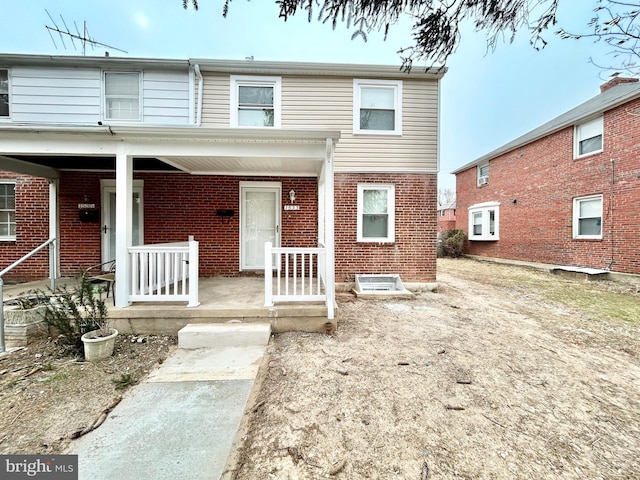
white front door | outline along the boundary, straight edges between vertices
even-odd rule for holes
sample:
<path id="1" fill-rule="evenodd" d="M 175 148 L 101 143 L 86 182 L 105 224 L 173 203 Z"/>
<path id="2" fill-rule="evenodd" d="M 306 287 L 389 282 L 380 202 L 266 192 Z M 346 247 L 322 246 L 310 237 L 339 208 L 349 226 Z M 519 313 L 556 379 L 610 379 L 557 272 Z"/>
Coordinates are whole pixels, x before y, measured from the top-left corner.
<path id="1" fill-rule="evenodd" d="M 277 182 L 240 182 L 240 189 L 240 270 L 247 270 L 264 269 L 264 246 L 266 242 L 270 242 L 275 246 L 280 246 L 280 222 L 281 184 Z"/>
<path id="2" fill-rule="evenodd" d="M 101 262 L 107 262 L 115 260 L 116 208 L 116 189 L 114 180 L 101 180 L 102 194 L 102 258 Z M 144 243 L 143 228 L 143 186 L 142 181 L 134 181 L 133 189 L 132 214 L 132 245 L 140 245 Z"/>

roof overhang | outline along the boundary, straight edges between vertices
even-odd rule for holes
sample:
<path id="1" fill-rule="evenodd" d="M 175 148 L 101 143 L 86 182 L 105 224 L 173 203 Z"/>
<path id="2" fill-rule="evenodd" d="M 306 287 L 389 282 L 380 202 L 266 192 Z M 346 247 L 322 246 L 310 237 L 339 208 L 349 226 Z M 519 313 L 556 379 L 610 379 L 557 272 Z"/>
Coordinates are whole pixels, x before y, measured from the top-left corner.
<path id="1" fill-rule="evenodd" d="M 74 169 L 87 169 L 93 158 L 115 157 L 120 152 L 135 158 L 155 158 L 175 169 L 194 175 L 254 175 L 317 176 L 327 155 L 328 141 L 335 143 L 340 139 L 340 132 L 316 130 L 219 129 L 196 127 L 158 127 L 104 126 L 68 127 L 14 126 L 0 126 L 0 169 L 14 170 L 17 161 L 10 157 L 18 157 L 22 163 L 30 164 L 29 157 L 33 158 L 32 163 L 47 167 L 57 163 L 52 160 L 61 157 L 75 157 L 78 161 Z M 52 159 L 49 166 L 48 158 Z"/>

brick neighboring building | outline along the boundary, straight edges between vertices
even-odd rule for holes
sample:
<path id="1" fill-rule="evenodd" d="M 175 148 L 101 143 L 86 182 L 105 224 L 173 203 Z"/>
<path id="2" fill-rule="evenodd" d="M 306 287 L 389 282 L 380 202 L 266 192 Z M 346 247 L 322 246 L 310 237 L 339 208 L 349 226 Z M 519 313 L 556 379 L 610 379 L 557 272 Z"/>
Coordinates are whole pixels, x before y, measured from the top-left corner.
<path id="1" fill-rule="evenodd" d="M 456 228 L 456 202 L 452 201 L 438 206 L 438 219 L 437 223 L 438 227 L 438 233 L 448 230 Z"/>
<path id="2" fill-rule="evenodd" d="M 636 79 L 616 78 L 601 86 L 600 94 L 524 135 L 456 170 L 457 227 L 466 231 L 469 237 L 465 250 L 466 254 L 568 266 L 600 268 L 623 273 L 640 274 L 640 84 Z"/>

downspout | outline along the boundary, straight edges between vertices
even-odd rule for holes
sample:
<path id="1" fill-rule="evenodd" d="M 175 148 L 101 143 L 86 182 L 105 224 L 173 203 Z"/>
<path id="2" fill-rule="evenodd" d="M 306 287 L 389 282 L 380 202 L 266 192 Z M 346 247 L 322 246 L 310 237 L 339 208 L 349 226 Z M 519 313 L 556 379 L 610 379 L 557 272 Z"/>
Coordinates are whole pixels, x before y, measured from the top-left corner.
<path id="1" fill-rule="evenodd" d="M 198 78 L 198 93 L 196 115 L 195 124 L 196 128 L 201 126 L 202 116 L 203 94 L 202 90 L 203 86 L 203 77 L 200 71 L 199 64 L 194 64 L 194 71 Z"/>
<path id="2" fill-rule="evenodd" d="M 610 192 L 610 196 L 609 200 L 610 204 L 610 226 L 611 258 L 609 263 L 606 269 L 610 271 L 612 267 L 615 262 L 615 217 L 614 213 L 615 207 L 615 162 L 613 158 L 610 159 L 611 169 Z"/>

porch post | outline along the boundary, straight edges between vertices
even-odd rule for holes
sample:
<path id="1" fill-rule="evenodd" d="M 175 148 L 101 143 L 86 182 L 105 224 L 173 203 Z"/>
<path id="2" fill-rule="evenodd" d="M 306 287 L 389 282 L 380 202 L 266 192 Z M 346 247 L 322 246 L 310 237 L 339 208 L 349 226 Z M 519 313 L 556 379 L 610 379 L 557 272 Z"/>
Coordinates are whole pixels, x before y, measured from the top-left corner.
<path id="1" fill-rule="evenodd" d="M 273 300 L 273 276 L 272 253 L 272 242 L 265 242 L 265 268 L 264 272 L 265 280 L 264 284 L 265 288 L 265 307 L 270 307 L 274 305 Z"/>
<path id="2" fill-rule="evenodd" d="M 49 185 L 49 239 L 55 238 L 55 240 L 49 247 L 49 270 L 50 288 L 53 292 L 55 288 L 55 281 L 58 277 L 59 256 L 60 244 L 59 235 L 58 198 L 58 179 L 50 179 L 48 183 Z"/>
<path id="3" fill-rule="evenodd" d="M 133 175 L 133 158 L 126 154 L 124 145 L 119 145 L 116 157 L 116 215 L 115 252 L 116 269 L 115 278 L 115 307 L 126 307 L 130 305 L 129 297 L 131 277 L 128 249 L 131 245 L 132 231 L 132 213 Z"/>
<path id="4" fill-rule="evenodd" d="M 327 138 L 326 143 L 326 154 L 323 168 L 324 170 L 324 199 L 325 203 L 324 210 L 324 223 L 325 221 L 324 235 L 326 254 L 326 272 L 325 287 L 327 311 L 327 316 L 328 320 L 334 320 L 335 286 L 335 253 L 334 230 L 335 223 L 334 214 L 334 152 L 335 146 L 332 138 Z"/>
<path id="5" fill-rule="evenodd" d="M 194 240 L 194 236 L 189 236 L 188 245 L 189 243 L 189 252 L 188 256 L 189 260 L 188 267 L 189 297 L 188 307 L 196 307 L 200 305 L 198 294 L 199 294 L 199 242 Z"/>

